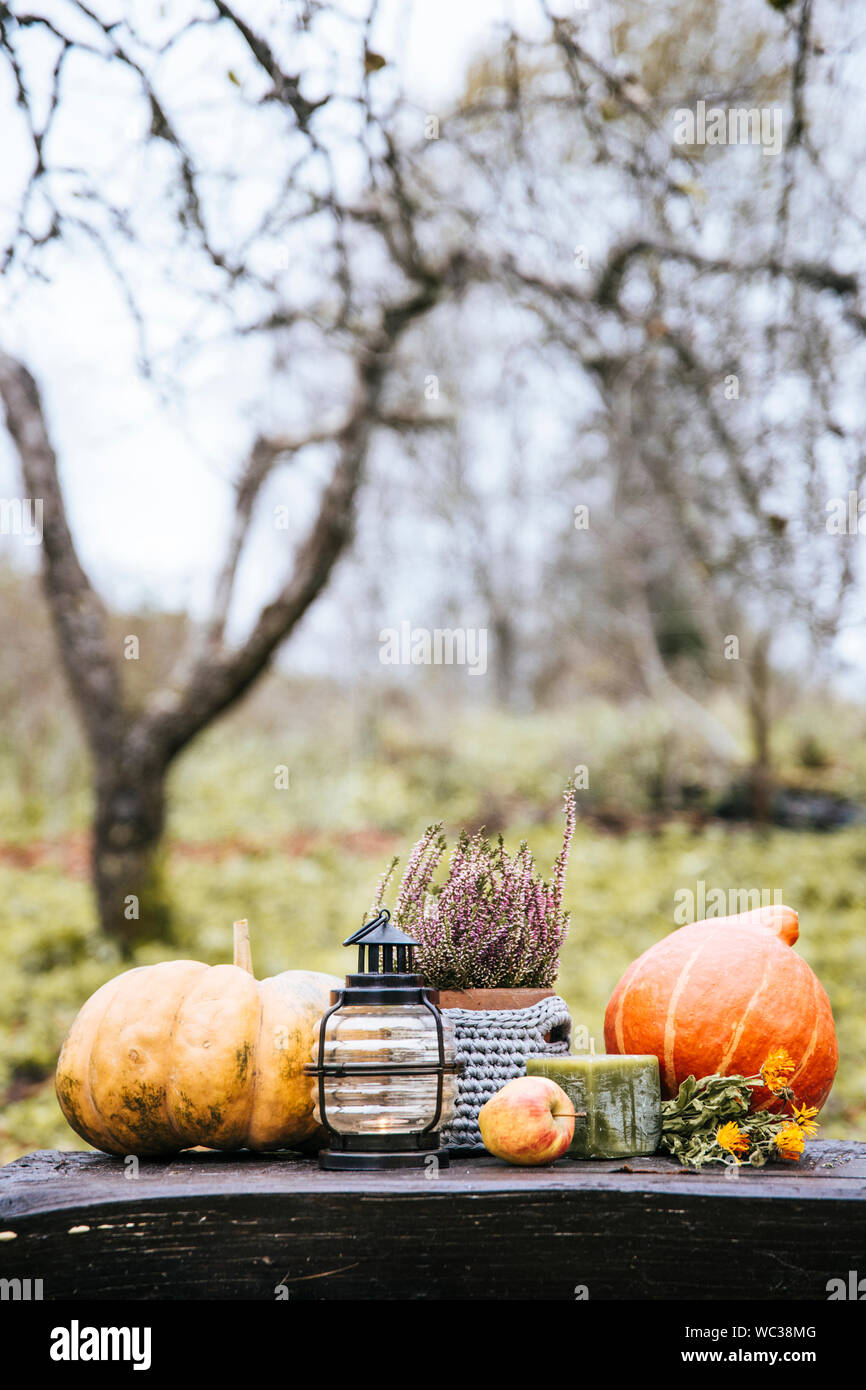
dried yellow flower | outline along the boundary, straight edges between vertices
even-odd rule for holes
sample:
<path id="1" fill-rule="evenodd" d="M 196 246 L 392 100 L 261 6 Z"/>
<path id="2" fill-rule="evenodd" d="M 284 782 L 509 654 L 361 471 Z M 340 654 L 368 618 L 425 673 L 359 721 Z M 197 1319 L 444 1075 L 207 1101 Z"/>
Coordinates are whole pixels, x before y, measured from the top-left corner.
<path id="1" fill-rule="evenodd" d="M 789 1079 L 796 1069 L 796 1064 L 784 1048 L 779 1048 L 772 1051 L 762 1065 L 761 1073 L 765 1086 L 775 1094 L 786 1090 Z"/>
<path id="2" fill-rule="evenodd" d="M 798 1160 L 803 1152 L 805 1143 L 803 1131 L 800 1125 L 795 1122 L 786 1122 L 776 1135 L 774 1141 L 782 1158 Z"/>
<path id="3" fill-rule="evenodd" d="M 800 1127 L 803 1134 L 808 1137 L 813 1137 L 818 1131 L 818 1125 L 813 1121 L 818 1112 L 818 1108 L 804 1105 L 800 1107 L 794 1105 L 792 1108 L 797 1123 Z"/>
<path id="4" fill-rule="evenodd" d="M 720 1147 L 731 1153 L 739 1163 L 738 1154 L 748 1151 L 749 1141 L 747 1134 L 743 1132 L 734 1120 L 721 1126 L 716 1133 L 716 1141 Z"/>

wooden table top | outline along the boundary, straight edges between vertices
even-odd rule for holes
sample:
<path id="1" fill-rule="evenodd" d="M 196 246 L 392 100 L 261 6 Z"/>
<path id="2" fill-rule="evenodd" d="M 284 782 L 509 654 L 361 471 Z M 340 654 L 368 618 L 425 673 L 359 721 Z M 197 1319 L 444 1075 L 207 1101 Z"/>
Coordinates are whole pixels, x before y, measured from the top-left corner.
<path id="1" fill-rule="evenodd" d="M 691 1173 L 670 1158 L 559 1162 L 547 1168 L 516 1169 L 486 1155 L 453 1155 L 450 1166 L 431 1178 L 424 1169 L 373 1173 L 324 1172 L 309 1158 L 190 1151 L 169 1160 L 141 1162 L 137 1177 L 129 1177 L 129 1162 L 96 1153 L 42 1151 L 0 1168 L 0 1277 L 43 1278 L 46 1298 L 112 1298 L 573 1299 L 581 1287 L 597 1298 L 826 1298 L 827 1280 L 866 1268 L 866 1144 L 810 1141 L 799 1163 L 780 1162 L 759 1170 L 742 1166 L 734 1179 L 715 1166 Z"/>

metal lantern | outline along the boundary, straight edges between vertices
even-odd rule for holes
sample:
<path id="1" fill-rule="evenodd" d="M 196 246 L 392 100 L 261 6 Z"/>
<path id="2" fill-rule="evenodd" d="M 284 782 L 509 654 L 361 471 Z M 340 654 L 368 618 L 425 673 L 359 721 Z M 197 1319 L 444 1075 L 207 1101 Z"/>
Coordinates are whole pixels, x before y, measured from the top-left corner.
<path id="1" fill-rule="evenodd" d="M 390 923 L 390 913 L 384 909 L 342 944 L 358 946 L 358 973 L 347 975 L 345 987 L 331 992 L 331 1006 L 320 1022 L 313 1063 L 304 1070 L 316 1079 L 313 1090 L 317 1119 L 328 1132 L 328 1147 L 320 1153 L 320 1166 L 331 1169 L 373 1169 L 423 1165 L 431 1153 L 439 1152 L 439 1129 L 454 1116 L 458 1068 L 453 1027 L 438 1009 L 438 992 L 426 987 L 421 976 L 413 972 L 413 953 L 417 942 Z M 444 1152 L 438 1156 L 439 1166 L 448 1166 Z"/>

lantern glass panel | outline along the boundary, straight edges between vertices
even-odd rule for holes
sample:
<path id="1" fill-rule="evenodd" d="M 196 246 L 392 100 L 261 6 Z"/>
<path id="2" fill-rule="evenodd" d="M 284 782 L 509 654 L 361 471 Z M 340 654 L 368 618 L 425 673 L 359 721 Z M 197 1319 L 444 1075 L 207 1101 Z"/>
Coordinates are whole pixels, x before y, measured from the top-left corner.
<path id="1" fill-rule="evenodd" d="M 385 1067 L 397 1063 L 416 1065 L 439 1063 L 436 1019 L 422 1004 L 396 1007 L 381 1006 L 345 1006 L 330 1016 L 326 1024 L 324 1058 L 326 1064 L 382 1063 Z M 417 1132 L 435 1119 L 438 1080 L 436 1074 L 366 1075 L 324 1076 L 326 1114 L 329 1124 L 337 1133 L 356 1134 Z M 440 1125 L 446 1125 L 455 1113 L 457 1078 L 453 1073 L 444 1075 Z M 442 1021 L 445 1062 L 454 1062 L 456 1053 L 454 1027 L 445 1017 Z M 321 1123 L 317 1082 L 313 1088 L 316 1120 Z M 313 1050 L 314 1059 L 318 1056 L 318 1045 Z"/>

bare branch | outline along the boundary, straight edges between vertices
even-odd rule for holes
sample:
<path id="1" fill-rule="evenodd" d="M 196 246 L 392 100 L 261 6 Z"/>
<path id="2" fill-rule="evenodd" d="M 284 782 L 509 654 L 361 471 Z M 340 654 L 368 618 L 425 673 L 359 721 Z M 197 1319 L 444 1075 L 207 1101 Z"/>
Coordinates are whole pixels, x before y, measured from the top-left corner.
<path id="1" fill-rule="evenodd" d="M 339 458 L 320 502 L 318 514 L 297 555 L 290 578 L 275 599 L 264 608 L 247 640 L 235 650 L 205 657 L 198 662 L 184 690 L 176 697 L 164 692 L 152 701 L 144 722 L 147 737 L 159 745 L 167 762 L 202 729 L 238 699 L 266 667 L 277 649 L 323 589 L 336 562 L 351 536 L 354 520 L 354 505 L 368 446 L 371 423 L 365 397 L 361 397 L 341 438 Z"/>
<path id="2" fill-rule="evenodd" d="M 643 239 L 637 239 L 622 246 L 612 253 L 594 295 L 602 307 L 616 307 L 624 278 L 633 261 L 648 255 L 664 260 L 688 264 L 697 270 L 750 278 L 766 274 L 774 278 L 786 278 L 800 282 L 817 291 L 828 291 L 842 298 L 855 297 L 859 292 L 859 282 L 854 274 L 835 271 L 831 266 L 807 262 L 784 262 L 772 257 L 741 263 L 725 258 L 711 258 L 683 246 L 667 245 Z"/>
<path id="3" fill-rule="evenodd" d="M 782 189 L 777 217 L 779 247 L 784 251 L 787 241 L 791 202 L 794 189 L 796 154 L 807 133 L 805 103 L 805 90 L 808 72 L 808 58 L 811 46 L 812 0 L 801 0 L 800 13 L 796 29 L 796 49 L 791 78 L 791 119 L 785 144 Z"/>
<path id="4" fill-rule="evenodd" d="M 232 24 L 243 39 L 256 61 L 272 80 L 272 90 L 264 100 L 272 100 L 289 106 L 294 112 L 300 129 L 307 132 L 310 118 L 317 109 L 324 105 L 331 98 L 325 97 L 316 102 L 308 102 L 300 93 L 298 76 L 287 74 L 281 67 L 268 43 L 251 29 L 249 25 L 223 0 L 214 0 L 215 7 L 221 16 Z"/>
<path id="5" fill-rule="evenodd" d="M 313 444 L 331 442 L 343 433 L 346 425 L 314 431 L 296 439 L 258 436 L 254 443 L 236 488 L 234 517 L 225 559 L 216 584 L 212 613 L 206 632 L 204 650 L 209 656 L 213 656 L 222 643 L 238 566 L 249 529 L 256 501 L 264 484 L 278 459 L 293 456 Z"/>
<path id="6" fill-rule="evenodd" d="M 433 308 L 448 288 L 454 288 L 454 269 L 446 262 L 437 280 L 429 282 L 410 298 L 391 305 L 383 312 L 381 327 L 372 342 L 359 346 L 359 380 L 352 411 L 342 431 L 335 438 L 339 451 L 332 475 L 323 493 L 316 518 L 297 553 L 291 575 L 276 598 L 263 609 L 249 636 L 239 648 L 200 660 L 181 693 L 163 692 L 153 700 L 140 725 L 140 736 L 159 745 L 166 762 L 185 746 L 197 733 L 245 693 L 324 588 L 339 557 L 351 539 L 355 518 L 355 504 L 363 473 L 370 439 L 375 429 L 382 386 L 397 343 L 410 324 Z M 257 488 L 254 476 L 247 487 L 253 498 Z"/>

